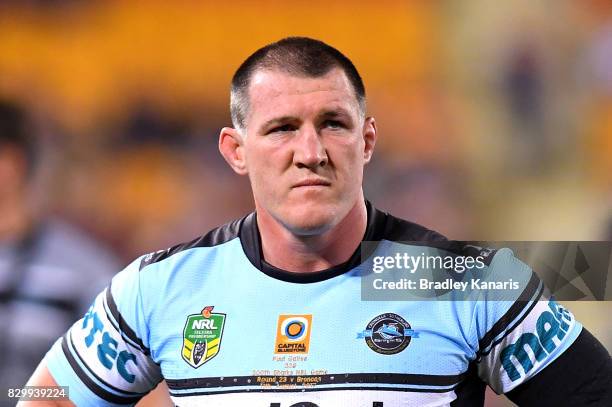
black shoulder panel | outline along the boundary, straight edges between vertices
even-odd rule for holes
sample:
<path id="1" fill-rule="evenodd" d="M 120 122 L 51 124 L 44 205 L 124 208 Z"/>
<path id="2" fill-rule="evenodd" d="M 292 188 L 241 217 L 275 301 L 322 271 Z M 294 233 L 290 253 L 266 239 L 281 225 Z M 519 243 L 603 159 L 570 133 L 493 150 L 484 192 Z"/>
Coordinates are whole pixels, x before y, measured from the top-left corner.
<path id="1" fill-rule="evenodd" d="M 369 220 L 369 227 L 372 236 L 366 236 L 368 240 L 377 241 L 385 239 L 391 241 L 411 241 L 428 242 L 448 242 L 447 238 L 439 233 L 412 222 L 398 218 L 380 210 L 373 209 L 370 212 L 372 216 Z"/>
<path id="2" fill-rule="evenodd" d="M 490 261 L 495 250 L 484 248 L 479 246 L 473 242 L 449 240 L 441 234 L 418 224 L 398 218 L 379 210 L 374 210 L 371 222 L 371 229 L 373 232 L 363 240 L 379 241 L 383 239 L 398 242 L 409 242 L 412 244 L 433 247 L 464 255 L 481 256 Z"/>
<path id="3" fill-rule="evenodd" d="M 384 239 L 389 241 L 410 243 L 412 245 L 418 245 L 432 247 L 451 252 L 461 256 L 482 257 L 485 264 L 489 265 L 493 258 L 497 250 L 479 246 L 479 242 L 449 240 L 441 234 L 418 224 L 398 218 L 379 210 L 374 210 L 372 218 L 371 229 L 374 233 L 367 237 L 363 240 L 379 241 Z"/>
<path id="4" fill-rule="evenodd" d="M 199 247 L 211 247 L 222 244 L 238 237 L 240 229 L 245 217 L 231 222 L 219 227 L 215 228 L 205 235 L 197 238 L 189 242 L 176 245 L 164 250 L 162 250 L 148 254 L 142 260 L 139 268 L 140 270 L 149 265 L 163 260 L 175 254 L 188 249 Z"/>

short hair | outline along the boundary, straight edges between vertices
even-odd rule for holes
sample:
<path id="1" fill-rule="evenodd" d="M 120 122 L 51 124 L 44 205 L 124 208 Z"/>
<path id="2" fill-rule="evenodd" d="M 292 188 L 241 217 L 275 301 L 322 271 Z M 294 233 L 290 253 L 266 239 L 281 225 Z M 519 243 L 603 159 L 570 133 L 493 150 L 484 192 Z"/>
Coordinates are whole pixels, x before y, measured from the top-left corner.
<path id="1" fill-rule="evenodd" d="M 244 129 L 249 106 L 249 87 L 252 76 L 259 70 L 263 69 L 272 70 L 279 70 L 293 75 L 314 78 L 323 76 L 335 68 L 340 68 L 346 75 L 354 91 L 361 113 L 365 114 L 366 105 L 365 94 L 365 88 L 361 77 L 350 59 L 336 49 L 321 41 L 305 37 L 287 37 L 257 50 L 244 61 L 233 76 L 231 84 L 230 103 L 231 116 L 234 127 Z"/>
<path id="2" fill-rule="evenodd" d="M 34 166 L 36 155 L 35 141 L 31 133 L 28 118 L 25 109 L 15 103 L 5 100 L 0 100 L 0 149 L 10 145 L 22 152 L 27 162 L 28 175 L 32 172 Z"/>

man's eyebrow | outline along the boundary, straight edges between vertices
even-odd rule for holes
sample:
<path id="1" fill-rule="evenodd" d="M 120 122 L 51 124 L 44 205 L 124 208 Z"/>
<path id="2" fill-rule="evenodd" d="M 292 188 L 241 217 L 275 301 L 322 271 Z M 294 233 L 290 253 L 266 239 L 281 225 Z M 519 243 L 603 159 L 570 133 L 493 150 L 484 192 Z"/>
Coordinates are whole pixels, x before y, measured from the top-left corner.
<path id="1" fill-rule="evenodd" d="M 323 112 L 319 114 L 320 117 L 325 118 L 336 118 L 340 117 L 350 119 L 351 117 L 350 113 L 346 110 L 342 108 L 338 108 L 336 109 L 323 111 Z"/>
<path id="2" fill-rule="evenodd" d="M 299 121 L 300 119 L 297 117 L 288 115 L 286 116 L 278 117 L 270 119 L 263 123 L 260 128 L 265 129 L 269 128 L 276 125 Z M 351 117 L 349 112 L 343 108 L 332 109 L 321 112 L 318 116 L 324 118 L 336 118 L 341 117 L 345 118 L 350 119 Z"/>
<path id="3" fill-rule="evenodd" d="M 281 117 L 273 118 L 265 122 L 264 123 L 261 127 L 262 128 L 267 128 L 278 124 L 290 122 L 298 120 L 298 118 L 293 116 L 283 116 Z"/>

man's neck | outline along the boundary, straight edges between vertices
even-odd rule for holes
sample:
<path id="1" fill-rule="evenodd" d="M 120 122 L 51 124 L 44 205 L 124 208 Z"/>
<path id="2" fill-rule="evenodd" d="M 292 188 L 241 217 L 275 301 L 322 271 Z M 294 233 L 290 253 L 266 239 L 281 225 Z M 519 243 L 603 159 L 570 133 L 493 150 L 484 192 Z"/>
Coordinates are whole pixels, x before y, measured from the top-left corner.
<path id="1" fill-rule="evenodd" d="M 347 261 L 355 251 L 364 236 L 367 224 L 367 211 L 364 201 L 360 198 L 346 216 L 334 227 L 320 235 L 306 236 L 296 235 L 283 226 L 264 210 L 258 210 L 257 219 L 264 259 L 270 264 L 283 270 L 299 272 L 312 272 L 324 270 Z"/>

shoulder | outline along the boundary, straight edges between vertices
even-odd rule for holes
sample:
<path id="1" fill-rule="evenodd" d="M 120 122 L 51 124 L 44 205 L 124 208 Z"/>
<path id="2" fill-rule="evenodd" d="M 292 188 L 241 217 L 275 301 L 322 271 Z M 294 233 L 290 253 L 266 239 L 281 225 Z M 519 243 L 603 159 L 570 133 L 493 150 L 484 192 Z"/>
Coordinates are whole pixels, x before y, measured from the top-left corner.
<path id="1" fill-rule="evenodd" d="M 372 228 L 373 232 L 363 240 L 377 241 L 386 240 L 396 243 L 430 247 L 436 249 L 442 250 L 457 255 L 476 257 L 482 257 L 485 264 L 489 265 L 496 254 L 498 250 L 486 247 L 477 242 L 469 241 L 452 240 L 440 233 L 424 226 L 404 219 L 399 218 L 378 209 L 372 209 L 371 216 Z"/>
<path id="2" fill-rule="evenodd" d="M 180 253 L 184 253 L 190 249 L 203 248 L 211 248 L 220 246 L 239 237 L 241 227 L 244 222 L 251 214 L 242 218 L 234 220 L 223 225 L 213 229 L 207 233 L 190 241 L 178 244 L 166 249 L 150 253 L 142 257 L 139 264 L 139 271 L 153 264 L 159 263 L 167 259 Z"/>
<path id="3" fill-rule="evenodd" d="M 384 211 L 374 208 L 368 203 L 369 220 L 368 234 L 371 236 L 366 236 L 366 240 L 378 240 L 403 241 L 422 241 L 443 242 L 448 240 L 445 236 L 437 232 L 426 227 L 410 221 L 396 217 Z"/>

